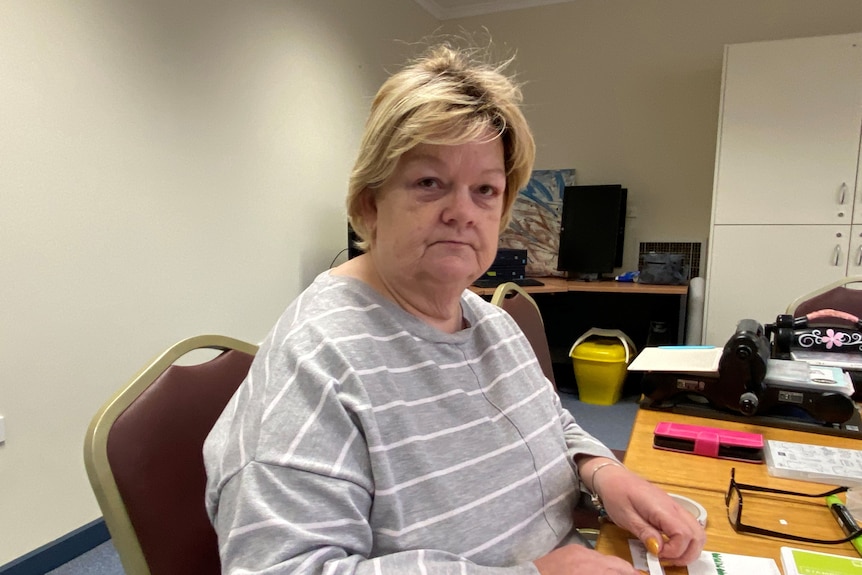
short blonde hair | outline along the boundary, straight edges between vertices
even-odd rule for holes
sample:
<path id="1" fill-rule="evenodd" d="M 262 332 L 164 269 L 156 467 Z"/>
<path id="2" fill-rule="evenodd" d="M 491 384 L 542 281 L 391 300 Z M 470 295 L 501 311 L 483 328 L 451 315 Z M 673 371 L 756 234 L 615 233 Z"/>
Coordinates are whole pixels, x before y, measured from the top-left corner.
<path id="1" fill-rule="evenodd" d="M 502 71 L 512 60 L 496 66 L 477 60 L 474 51 L 456 49 L 445 43 L 431 48 L 426 53 L 392 76 L 381 86 L 372 104 L 358 156 L 351 174 L 346 204 L 349 221 L 360 241 L 356 242 L 359 249 L 368 250 L 372 232 L 366 222 L 361 207 L 362 195 L 379 187 L 391 176 L 400 157 L 419 144 L 458 145 L 473 141 L 493 130 L 502 138 L 506 181 L 501 232 L 507 227 L 517 194 L 529 181 L 535 157 L 535 143 L 530 129 L 520 108 L 522 97 L 520 87 Z"/>

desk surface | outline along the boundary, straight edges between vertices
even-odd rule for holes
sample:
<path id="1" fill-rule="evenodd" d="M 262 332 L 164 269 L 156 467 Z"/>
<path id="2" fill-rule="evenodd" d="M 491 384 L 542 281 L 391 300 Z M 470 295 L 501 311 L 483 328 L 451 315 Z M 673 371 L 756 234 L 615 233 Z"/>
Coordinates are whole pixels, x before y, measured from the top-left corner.
<path id="1" fill-rule="evenodd" d="M 625 458 L 627 466 L 651 481 L 678 486 L 695 486 L 701 489 L 724 493 L 728 487 L 731 468 L 736 468 L 736 481 L 781 489 L 816 492 L 826 490 L 823 484 L 769 476 L 766 463 L 753 463 L 714 458 L 652 448 L 654 428 L 658 422 L 667 421 L 716 427 L 762 434 L 765 439 L 856 449 L 862 448 L 858 439 L 797 431 L 786 429 L 669 413 L 670 412 L 641 409 L 637 412 Z"/>
<path id="2" fill-rule="evenodd" d="M 854 557 L 859 556 L 849 543 L 837 545 L 816 545 L 735 533 L 727 520 L 724 494 L 728 486 L 731 468 L 736 466 L 736 477 L 739 482 L 805 492 L 825 491 L 829 487 L 823 484 L 770 477 L 765 464 L 744 463 L 654 449 L 652 445 L 653 430 L 658 421 L 670 421 L 762 433 L 764 438 L 860 449 L 859 441 L 853 439 L 695 417 L 641 409 L 636 417 L 624 462 L 631 469 L 668 491 L 688 497 L 700 503 L 707 511 L 707 540 L 704 550 L 773 558 L 780 567 L 780 546 L 798 547 Z M 774 495 L 760 496 L 746 492 L 745 518 L 749 523 L 781 531 L 807 533 L 816 538 L 841 538 L 843 534 L 823 502 L 806 502 L 796 498 L 783 499 Z M 612 524 L 603 524 L 597 546 L 600 552 L 631 560 L 627 542 L 634 536 Z M 686 568 L 666 568 L 666 575 L 686 575 Z"/>
<path id="3" fill-rule="evenodd" d="M 680 295 L 687 295 L 688 285 L 667 285 L 645 284 L 629 282 L 603 281 L 592 281 L 572 280 L 556 277 L 539 277 L 535 278 L 545 284 L 541 286 L 524 286 L 523 289 L 529 293 L 593 292 L 610 293 L 634 293 Z M 480 295 L 493 295 L 496 288 L 482 288 L 471 286 L 471 290 Z"/>

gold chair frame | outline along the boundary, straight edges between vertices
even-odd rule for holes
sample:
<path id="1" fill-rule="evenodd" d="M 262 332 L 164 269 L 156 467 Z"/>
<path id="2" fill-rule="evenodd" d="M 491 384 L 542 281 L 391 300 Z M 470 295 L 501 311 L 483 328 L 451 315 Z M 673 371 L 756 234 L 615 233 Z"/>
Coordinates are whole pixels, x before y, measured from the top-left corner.
<path id="1" fill-rule="evenodd" d="M 538 305 L 530 294 L 519 285 L 513 282 L 506 282 L 497 286 L 491 299 L 491 303 L 501 308 L 503 300 L 512 293 L 516 293 L 523 297 L 535 307 L 541 320 L 541 314 Z"/>
<path id="2" fill-rule="evenodd" d="M 553 371 L 553 365 L 550 350 L 544 328 L 544 324 L 540 309 L 532 296 L 520 286 L 513 282 L 506 282 L 497 287 L 491 299 L 492 304 L 502 308 L 512 315 L 532 346 L 544 374 L 556 388 L 556 383 Z M 529 312 L 530 308 L 519 304 L 519 300 L 528 302 L 535 312 L 535 318 L 531 318 Z M 507 299 L 511 296 L 511 301 Z"/>

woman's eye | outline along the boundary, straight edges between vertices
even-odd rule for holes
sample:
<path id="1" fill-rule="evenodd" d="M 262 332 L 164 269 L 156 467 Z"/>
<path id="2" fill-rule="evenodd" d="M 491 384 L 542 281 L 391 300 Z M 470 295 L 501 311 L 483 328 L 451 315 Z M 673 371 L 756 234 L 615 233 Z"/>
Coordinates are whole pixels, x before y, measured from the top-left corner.
<path id="1" fill-rule="evenodd" d="M 485 196 L 490 197 L 497 195 L 498 191 L 494 186 L 489 185 L 485 185 L 480 187 L 478 191 L 481 195 Z"/>
<path id="2" fill-rule="evenodd" d="M 423 178 L 416 183 L 421 188 L 433 188 L 438 186 L 437 180 L 430 178 Z"/>

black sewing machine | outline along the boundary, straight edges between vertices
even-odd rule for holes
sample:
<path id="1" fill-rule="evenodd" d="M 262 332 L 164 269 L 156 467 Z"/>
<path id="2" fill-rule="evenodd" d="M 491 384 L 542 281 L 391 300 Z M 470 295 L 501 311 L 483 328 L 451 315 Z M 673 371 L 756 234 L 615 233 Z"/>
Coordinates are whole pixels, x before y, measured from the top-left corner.
<path id="1" fill-rule="evenodd" d="M 844 393 L 826 390 L 816 384 L 810 388 L 798 383 L 790 384 L 769 376 L 772 352 L 769 334 L 777 328 L 771 324 L 768 331 L 754 319 L 744 319 L 738 323 L 737 328 L 722 350 L 717 373 L 653 372 L 644 373 L 641 387 L 646 399 L 641 406 L 654 409 L 670 408 L 686 401 L 714 410 L 753 418 L 763 416 L 808 420 L 820 425 L 842 424 L 854 417 L 859 418 L 854 402 Z M 780 337 L 785 337 L 787 333 L 781 332 Z M 766 424 L 781 425 L 774 422 Z"/>
<path id="2" fill-rule="evenodd" d="M 822 309 L 798 318 L 790 315 L 778 315 L 775 324 L 769 324 L 765 327 L 772 335 L 772 357 L 802 361 L 815 365 L 840 367 L 848 373 L 854 385 L 853 400 L 862 401 L 862 320 L 851 314 L 830 309 Z"/>

